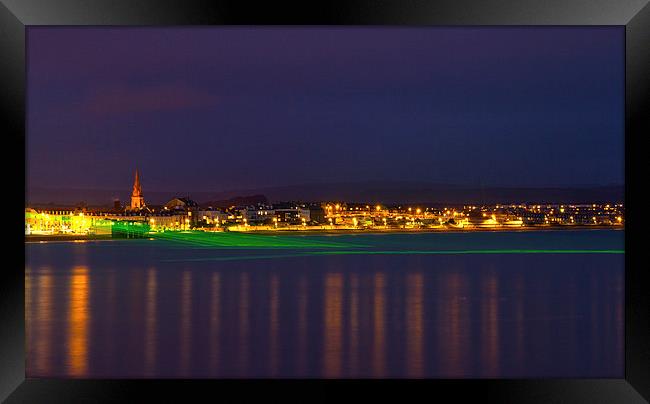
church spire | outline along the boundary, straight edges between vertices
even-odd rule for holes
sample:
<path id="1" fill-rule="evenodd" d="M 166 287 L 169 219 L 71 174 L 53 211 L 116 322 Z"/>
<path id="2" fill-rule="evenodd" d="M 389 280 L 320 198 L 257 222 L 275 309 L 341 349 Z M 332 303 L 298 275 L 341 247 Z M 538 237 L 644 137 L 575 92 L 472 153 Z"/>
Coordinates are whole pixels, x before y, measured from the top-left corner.
<path id="1" fill-rule="evenodd" d="M 135 177 L 131 199 L 131 209 L 135 210 L 142 209 L 145 205 L 140 182 L 139 173 L 136 167 L 135 173 Z"/>
<path id="2" fill-rule="evenodd" d="M 135 171 L 135 181 L 134 181 L 132 197 L 142 196 L 141 195 L 141 186 L 139 177 L 139 173 L 137 169 Z"/>

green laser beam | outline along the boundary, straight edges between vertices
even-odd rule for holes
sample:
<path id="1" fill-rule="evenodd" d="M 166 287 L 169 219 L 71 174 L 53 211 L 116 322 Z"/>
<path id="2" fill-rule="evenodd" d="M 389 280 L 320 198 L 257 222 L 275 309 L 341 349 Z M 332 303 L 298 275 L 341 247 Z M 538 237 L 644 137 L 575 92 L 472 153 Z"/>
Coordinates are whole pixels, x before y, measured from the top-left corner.
<path id="1" fill-rule="evenodd" d="M 299 237 L 268 235 L 257 235 L 228 232 L 220 233 L 188 232 L 163 232 L 159 233 L 153 233 L 148 236 L 169 242 L 206 248 L 336 248 L 369 247 L 365 245 L 316 240 L 308 237 Z"/>

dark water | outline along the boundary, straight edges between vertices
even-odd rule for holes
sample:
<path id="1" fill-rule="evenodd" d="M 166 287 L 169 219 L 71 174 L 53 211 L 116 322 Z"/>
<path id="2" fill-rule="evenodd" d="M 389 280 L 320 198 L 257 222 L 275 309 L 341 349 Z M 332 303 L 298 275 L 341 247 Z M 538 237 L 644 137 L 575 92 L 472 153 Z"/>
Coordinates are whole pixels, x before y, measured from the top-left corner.
<path id="1" fill-rule="evenodd" d="M 623 232 L 604 230 L 526 233 L 407 234 L 311 237 L 317 239 L 362 245 L 369 254 L 349 253 L 350 248 L 317 256 L 302 248 L 209 248 L 156 240 L 103 241 L 79 243 L 60 242 L 27 244 L 26 287 L 27 377 L 403 377 L 488 378 L 569 377 L 623 377 L 623 328 L 624 254 L 612 250 L 623 250 Z M 454 254 L 430 252 L 441 251 L 475 251 Z"/>

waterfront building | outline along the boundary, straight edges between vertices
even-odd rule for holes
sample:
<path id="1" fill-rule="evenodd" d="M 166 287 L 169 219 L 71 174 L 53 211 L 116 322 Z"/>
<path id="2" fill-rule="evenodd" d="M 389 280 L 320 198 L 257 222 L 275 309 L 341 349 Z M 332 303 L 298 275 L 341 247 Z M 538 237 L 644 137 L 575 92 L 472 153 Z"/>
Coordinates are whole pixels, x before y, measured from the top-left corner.
<path id="1" fill-rule="evenodd" d="M 225 223 L 228 219 L 229 214 L 218 209 L 208 208 L 197 210 L 196 215 L 197 221 L 201 222 L 201 224 L 207 225 L 212 227 L 221 225 Z"/>
<path id="2" fill-rule="evenodd" d="M 239 212 L 243 218 L 249 223 L 270 223 L 276 214 L 276 210 L 271 206 L 260 204 L 256 206 L 248 206 L 239 210 Z"/>
<path id="3" fill-rule="evenodd" d="M 320 205 L 313 205 L 309 207 L 309 221 L 320 224 L 327 223 L 327 221 L 325 211 Z"/>
<path id="4" fill-rule="evenodd" d="M 170 230 L 185 230 L 189 228 L 189 223 L 187 222 L 188 216 L 183 214 L 167 212 L 160 212 L 159 214 L 153 215 L 148 216 L 148 220 L 150 228 L 155 231 Z"/>

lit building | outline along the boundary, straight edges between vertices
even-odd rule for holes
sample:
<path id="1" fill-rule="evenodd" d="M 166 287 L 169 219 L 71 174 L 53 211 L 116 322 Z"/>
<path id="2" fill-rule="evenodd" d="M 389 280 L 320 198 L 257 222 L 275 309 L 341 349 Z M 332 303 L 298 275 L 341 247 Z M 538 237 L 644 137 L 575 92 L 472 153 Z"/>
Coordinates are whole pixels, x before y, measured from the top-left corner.
<path id="1" fill-rule="evenodd" d="M 143 196 L 139 177 L 139 173 L 136 168 L 135 175 L 135 179 L 132 192 L 130 210 L 139 210 L 145 207 L 145 204 Z"/>

